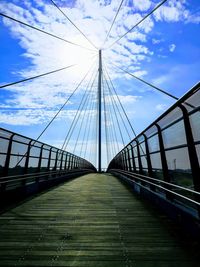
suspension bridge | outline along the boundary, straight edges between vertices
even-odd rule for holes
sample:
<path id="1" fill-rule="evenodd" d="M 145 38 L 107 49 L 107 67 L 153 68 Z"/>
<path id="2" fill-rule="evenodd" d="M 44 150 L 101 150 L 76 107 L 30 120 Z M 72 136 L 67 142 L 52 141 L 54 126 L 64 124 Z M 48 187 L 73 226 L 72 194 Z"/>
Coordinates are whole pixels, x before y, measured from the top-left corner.
<path id="1" fill-rule="evenodd" d="M 74 23 L 55 2 L 51 1 L 52 5 L 59 10 L 62 14 L 90 44 L 95 53 L 94 61 L 74 90 L 38 136 L 34 139 L 6 129 L 0 128 L 0 246 L 0 266 L 50 266 L 133 267 L 148 267 L 199 266 L 200 210 L 200 83 L 196 84 L 185 94 L 179 98 L 149 82 L 118 66 L 112 66 L 175 101 L 171 107 L 139 134 L 135 132 L 113 83 L 107 66 L 104 61 L 104 49 L 99 49 Z M 87 78 L 87 83 L 76 113 L 60 148 L 44 143 L 40 139 L 64 109 Z M 6 19 L 75 46 L 80 46 L 84 49 L 89 49 L 13 17 L 6 13 L 0 12 L 0 16 Z M 73 68 L 74 64 L 24 79 L 1 85 L 2 89 Z M 116 40 L 108 49 L 141 24 L 167 1 L 165 0 L 156 5 L 153 9 L 130 29 Z M 122 0 L 102 46 L 107 43 L 113 26 L 123 3 Z M 69 153 L 68 148 L 73 136 L 77 137 L 73 150 Z M 130 143 L 125 143 L 124 132 L 129 137 Z M 107 169 L 102 168 L 102 163 L 108 161 Z M 93 137 L 96 145 L 88 144 Z M 77 146 L 80 146 L 80 154 L 76 154 Z M 124 147 L 119 147 L 119 138 Z"/>

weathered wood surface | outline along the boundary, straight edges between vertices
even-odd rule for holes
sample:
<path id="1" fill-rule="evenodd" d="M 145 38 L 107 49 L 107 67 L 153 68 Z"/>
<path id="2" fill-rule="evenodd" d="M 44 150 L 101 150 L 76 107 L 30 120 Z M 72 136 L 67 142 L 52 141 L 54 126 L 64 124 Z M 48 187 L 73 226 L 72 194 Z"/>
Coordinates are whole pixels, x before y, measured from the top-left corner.
<path id="1" fill-rule="evenodd" d="M 102 267 L 184 267 L 200 266 L 198 260 L 198 256 L 196 252 L 185 244 L 174 234 L 175 230 L 172 224 L 168 222 L 165 216 L 158 213 L 148 205 L 135 196 L 117 179 L 110 175 L 90 174 L 85 176 L 75 179 L 38 196 L 7 212 L 0 216 L 0 266 L 25 266 L 29 267 L 34 266 L 49 266 Z"/>

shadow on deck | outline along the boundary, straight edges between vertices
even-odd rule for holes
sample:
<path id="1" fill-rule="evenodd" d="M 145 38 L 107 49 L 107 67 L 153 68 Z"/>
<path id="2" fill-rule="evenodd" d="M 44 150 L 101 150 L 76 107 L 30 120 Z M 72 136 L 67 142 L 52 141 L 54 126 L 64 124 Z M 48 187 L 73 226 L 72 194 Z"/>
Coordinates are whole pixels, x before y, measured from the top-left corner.
<path id="1" fill-rule="evenodd" d="M 184 267 L 199 266 L 199 247 L 197 243 L 193 243 L 186 238 L 187 233 L 183 234 L 174 223 L 150 204 L 141 200 L 139 196 L 135 196 L 128 188 L 112 175 L 102 174 L 89 174 L 70 181 L 35 197 L 8 211 L 0 216 L 0 266 L 40 266 L 113 267 L 175 267 L 179 266 Z"/>

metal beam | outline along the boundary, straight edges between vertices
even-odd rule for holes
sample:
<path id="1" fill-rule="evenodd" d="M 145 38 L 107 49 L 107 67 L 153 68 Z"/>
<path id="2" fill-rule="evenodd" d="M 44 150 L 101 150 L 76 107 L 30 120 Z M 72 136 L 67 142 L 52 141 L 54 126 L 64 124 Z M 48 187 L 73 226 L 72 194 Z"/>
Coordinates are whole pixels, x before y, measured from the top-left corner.
<path id="1" fill-rule="evenodd" d="M 102 75 L 102 57 L 101 50 L 99 50 L 99 68 L 98 87 L 98 172 L 101 172 L 101 118 L 102 112 L 101 101 L 102 89 L 101 91 Z"/>

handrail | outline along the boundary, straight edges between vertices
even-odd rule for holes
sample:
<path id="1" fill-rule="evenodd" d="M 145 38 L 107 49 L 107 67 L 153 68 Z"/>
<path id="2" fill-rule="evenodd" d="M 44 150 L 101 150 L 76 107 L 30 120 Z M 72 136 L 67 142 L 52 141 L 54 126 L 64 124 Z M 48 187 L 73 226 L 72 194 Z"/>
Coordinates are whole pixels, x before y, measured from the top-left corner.
<path id="1" fill-rule="evenodd" d="M 168 109 L 155 120 L 140 133 L 132 140 L 121 150 L 117 153 L 113 159 L 114 159 L 127 147 L 134 141 L 136 140 L 143 134 L 152 127 L 158 122 L 162 119 L 177 107 L 179 107 L 180 104 L 184 103 L 185 100 L 191 96 L 200 89 L 200 82 L 199 82 L 196 84 L 180 98 Z M 195 107 L 195 111 L 197 109 L 199 109 L 199 107 Z M 112 160 L 111 161 L 112 163 Z"/>
<path id="2" fill-rule="evenodd" d="M 198 148 L 197 145 L 200 142 L 198 134 L 199 113 L 195 113 L 200 110 L 200 81 L 188 92 L 152 123 L 119 152 L 110 162 L 108 167 L 108 171 L 111 169 L 117 169 L 130 172 L 134 170 L 136 176 L 170 188 L 173 187 L 173 190 L 183 190 L 186 192 L 200 196 L 200 185 L 199 172 L 200 168 Z M 144 154 L 136 154 L 132 145 L 137 141 L 144 146 Z M 157 169 L 159 169 L 164 181 L 155 179 Z M 186 109 L 185 104 L 190 102 L 195 107 L 191 110 Z M 184 180 L 191 186 L 188 188 L 184 188 Z M 149 177 L 145 176 L 141 176 L 146 172 Z M 180 185 L 173 184 L 174 181 Z M 175 110 L 179 109 L 178 114 Z M 145 136 L 146 139 L 140 139 Z M 151 139 L 155 134 L 155 138 Z M 176 124 L 178 120 L 180 123 Z M 180 184 L 178 181 L 180 178 Z M 168 198 L 167 193 L 166 196 Z"/>
<path id="3" fill-rule="evenodd" d="M 91 169 L 73 169 L 69 170 L 61 170 L 50 172 L 52 171 L 43 173 L 37 174 L 39 173 L 34 173 L 28 177 L 26 175 L 10 176 L 4 177 L 8 179 L 7 180 L 1 181 L 0 180 L 0 185 L 3 184 L 7 184 L 11 182 L 26 180 L 29 180 L 33 178 L 37 178 L 46 177 L 47 175 L 62 174 L 67 174 L 77 172 L 89 171 Z"/>
<path id="4" fill-rule="evenodd" d="M 183 187 L 172 183 L 170 183 L 160 180 L 147 176 L 135 173 L 133 174 L 129 172 L 120 170 L 117 170 L 117 171 L 126 173 L 130 176 L 140 176 L 146 179 L 152 180 L 157 182 L 160 183 L 164 184 L 177 188 L 181 189 L 185 191 L 187 191 L 194 194 L 200 195 L 200 192 L 192 190 L 188 188 Z"/>
<path id="5" fill-rule="evenodd" d="M 13 181 L 29 179 L 37 176 L 37 178 L 42 177 L 46 175 L 53 175 L 63 170 L 67 170 L 68 171 L 76 169 L 90 169 L 96 171 L 95 166 L 87 160 L 80 157 L 69 152 L 41 142 L 22 135 L 17 133 L 12 132 L 6 129 L 0 128 L 0 141 L 3 144 L 0 153 L 6 159 L 1 162 L 0 177 L 0 185 L 4 184 L 4 187 L 2 186 L 1 190 L 6 190 L 6 182 Z M 58 157 L 62 154 L 61 158 Z M 15 162 L 17 158 L 17 164 Z"/>
<path id="6" fill-rule="evenodd" d="M 149 184 L 157 187 L 172 194 L 182 198 L 199 206 L 200 206 L 200 202 L 198 202 L 185 196 L 168 189 L 167 188 L 157 184 L 153 183 L 141 178 L 137 177 L 132 177 L 135 178 L 143 182 L 145 182 Z M 120 173 L 126 175 L 128 175 L 122 171 L 115 169 L 111 169 L 110 172 L 115 172 Z M 130 179 L 131 178 L 126 177 L 126 179 L 128 179 L 133 182 L 140 186 L 141 186 L 149 190 L 150 189 L 145 187 L 145 186 L 140 184 L 135 181 Z M 196 192 L 195 190 L 194 192 Z"/>
<path id="7" fill-rule="evenodd" d="M 26 174 L 21 174 L 9 176 L 0 177 L 0 183 L 1 181 L 1 180 L 13 178 L 18 178 L 19 176 L 19 178 L 23 176 L 24 177 L 26 177 L 36 175 L 38 176 L 48 174 L 52 174 L 64 171 L 65 172 L 69 172 L 75 170 L 83 170 L 79 168 L 74 168 L 76 169 L 66 170 L 51 170 L 47 172 L 37 172 Z"/>

